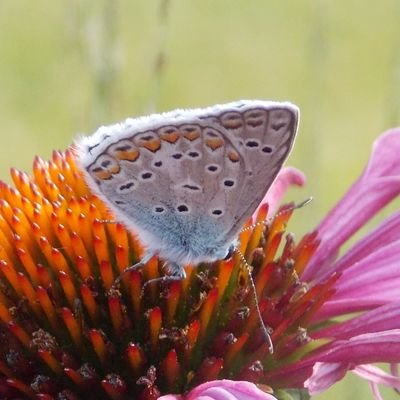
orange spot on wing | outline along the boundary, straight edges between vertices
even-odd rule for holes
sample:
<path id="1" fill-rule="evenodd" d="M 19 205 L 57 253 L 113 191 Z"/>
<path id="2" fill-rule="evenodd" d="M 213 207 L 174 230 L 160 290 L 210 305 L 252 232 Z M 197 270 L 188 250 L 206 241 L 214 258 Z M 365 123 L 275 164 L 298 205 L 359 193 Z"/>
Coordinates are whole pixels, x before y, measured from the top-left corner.
<path id="1" fill-rule="evenodd" d="M 91 171 L 91 175 L 98 179 L 102 180 L 106 180 L 110 179 L 113 174 L 108 170 L 106 170 L 102 168 L 96 168 Z"/>
<path id="2" fill-rule="evenodd" d="M 237 129 L 243 127 L 243 123 L 240 117 L 236 117 L 238 118 L 227 118 L 222 120 L 222 124 L 225 128 L 230 129 Z"/>
<path id="3" fill-rule="evenodd" d="M 154 139 L 146 141 L 142 140 L 139 144 L 140 146 L 145 148 L 153 152 L 155 152 L 160 149 L 161 145 L 161 141 L 158 139 Z"/>
<path id="4" fill-rule="evenodd" d="M 233 151 L 229 151 L 231 152 L 228 152 L 228 157 L 230 161 L 234 162 L 238 162 L 240 159 L 240 158 L 239 154 Z"/>
<path id="5" fill-rule="evenodd" d="M 137 160 L 140 154 L 139 150 L 135 149 L 128 149 L 130 150 L 119 151 L 115 151 L 113 156 L 119 160 L 125 160 L 132 161 L 132 162 Z"/>
<path id="6" fill-rule="evenodd" d="M 210 139 L 206 139 L 205 143 L 207 147 L 211 148 L 213 151 L 223 146 L 224 144 L 224 143 L 223 139 L 219 138 L 208 138 Z"/>
<path id="7" fill-rule="evenodd" d="M 107 165 L 102 166 L 100 162 L 96 162 L 98 163 L 92 165 L 88 170 L 90 174 L 96 178 L 101 180 L 105 180 L 110 179 L 113 174 L 118 174 L 120 170 L 120 166 L 115 159 L 111 162 L 107 161 L 108 165 Z"/>
<path id="8" fill-rule="evenodd" d="M 265 123 L 265 120 L 262 118 L 247 118 L 246 121 L 246 125 L 247 125 L 254 128 L 261 126 Z"/>
<path id="9" fill-rule="evenodd" d="M 113 174 L 115 174 L 119 172 L 120 170 L 120 166 L 117 164 L 115 164 L 111 166 L 107 169 Z"/>
<path id="10" fill-rule="evenodd" d="M 161 140 L 165 141 L 169 143 L 176 143 L 180 136 L 178 132 L 176 131 L 172 132 L 164 133 L 160 134 L 160 136 Z"/>
<path id="11" fill-rule="evenodd" d="M 199 131 L 195 128 L 192 129 L 194 130 L 185 130 L 185 133 L 183 135 L 185 138 L 191 141 L 193 141 L 200 137 L 200 135 Z"/>

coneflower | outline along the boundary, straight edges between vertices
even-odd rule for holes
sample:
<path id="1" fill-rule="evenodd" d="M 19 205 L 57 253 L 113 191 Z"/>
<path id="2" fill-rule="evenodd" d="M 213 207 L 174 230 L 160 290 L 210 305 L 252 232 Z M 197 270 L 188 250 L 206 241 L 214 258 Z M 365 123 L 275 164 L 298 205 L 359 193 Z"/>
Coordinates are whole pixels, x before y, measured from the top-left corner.
<path id="1" fill-rule="evenodd" d="M 283 389 L 306 389 L 312 394 L 324 390 L 351 370 L 370 381 L 376 396 L 379 382 L 400 389 L 400 379 L 366 364 L 377 362 L 398 363 L 400 358 L 400 302 L 395 294 L 400 282 L 400 215 L 396 213 L 339 258 L 339 247 L 376 212 L 400 193 L 400 130 L 391 130 L 377 140 L 369 166 L 344 198 L 317 228 L 298 242 L 285 229 L 293 211 L 293 205 L 282 206 L 277 213 L 271 212 L 281 195 L 280 189 L 288 185 L 288 170 L 283 170 L 256 217 L 240 235 L 240 250 L 251 267 L 264 324 L 271 328 L 274 353 L 270 354 L 261 330 L 248 280 L 247 270 L 238 252 L 229 260 L 206 265 L 186 266 L 186 280 L 144 285 L 148 280 L 162 276 L 162 261 L 154 257 L 141 269 L 123 274 L 119 285 L 113 284 L 125 269 L 141 259 L 143 252 L 139 238 L 116 222 L 99 199 L 89 192 L 75 163 L 72 150 L 54 153 L 51 162 L 35 158 L 32 176 L 12 169 L 13 188 L 3 182 L 0 187 L 0 399 L 156 399 L 160 397 L 194 399 L 202 394 L 226 393 L 240 399 L 250 396 L 269 399 Z M 337 322 L 336 317 L 349 315 L 345 322 Z"/>

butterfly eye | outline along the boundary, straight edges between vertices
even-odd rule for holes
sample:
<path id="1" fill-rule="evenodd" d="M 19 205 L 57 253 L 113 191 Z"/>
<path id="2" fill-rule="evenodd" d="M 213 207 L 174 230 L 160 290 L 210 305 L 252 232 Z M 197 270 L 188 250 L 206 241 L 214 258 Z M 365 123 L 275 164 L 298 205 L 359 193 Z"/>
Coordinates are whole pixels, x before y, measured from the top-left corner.
<path id="1" fill-rule="evenodd" d="M 227 260 L 231 258 L 235 250 L 235 249 L 234 245 L 230 245 L 227 251 L 227 253 L 224 258 L 224 260 Z"/>

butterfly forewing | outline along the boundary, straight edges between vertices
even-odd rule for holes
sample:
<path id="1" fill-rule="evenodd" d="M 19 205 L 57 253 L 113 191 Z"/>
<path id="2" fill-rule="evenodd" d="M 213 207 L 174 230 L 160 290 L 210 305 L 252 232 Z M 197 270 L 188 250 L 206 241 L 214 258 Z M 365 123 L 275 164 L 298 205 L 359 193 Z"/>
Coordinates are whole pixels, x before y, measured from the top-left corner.
<path id="1" fill-rule="evenodd" d="M 258 101 L 244 101 L 197 110 L 179 111 L 142 118 L 128 120 L 121 124 L 101 128 L 93 135 L 78 142 L 77 155 L 90 187 L 121 217 L 124 222 L 145 234 L 150 234 L 149 241 L 155 238 L 167 242 L 172 237 L 178 237 L 171 246 L 182 242 L 189 248 L 197 245 L 199 237 L 203 239 L 195 252 L 200 254 L 205 243 L 213 240 L 226 245 L 231 241 L 254 211 L 278 173 L 291 148 L 297 128 L 298 112 L 296 107 L 288 103 L 277 103 Z"/>

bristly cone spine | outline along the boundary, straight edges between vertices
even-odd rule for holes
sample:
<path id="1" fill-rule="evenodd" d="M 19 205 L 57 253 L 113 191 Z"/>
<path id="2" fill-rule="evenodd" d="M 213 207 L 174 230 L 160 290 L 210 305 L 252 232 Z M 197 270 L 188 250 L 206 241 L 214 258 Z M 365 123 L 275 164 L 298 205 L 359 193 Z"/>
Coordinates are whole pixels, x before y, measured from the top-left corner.
<path id="1" fill-rule="evenodd" d="M 243 231 L 240 237 L 240 250 L 252 268 L 259 304 L 265 324 L 271 328 L 274 353 L 270 354 L 261 330 L 248 280 L 248 274 L 238 254 L 229 260 L 212 264 L 186 267 L 187 278 L 182 282 L 148 285 L 142 295 L 143 283 L 163 275 L 162 261 L 153 257 L 143 269 L 124 274 L 118 287 L 112 286 L 122 272 L 141 258 L 143 253 L 139 238 L 118 223 L 103 222 L 113 218 L 99 199 L 89 192 L 75 163 L 72 151 L 54 153 L 50 162 L 35 158 L 32 177 L 13 169 L 11 173 L 15 188 L 1 182 L 0 189 L 0 398 L 55 399 L 155 399 L 162 394 L 183 392 L 203 382 L 223 378 L 248 381 L 273 386 L 268 380 L 268 373 L 292 362 L 322 343 L 309 342 L 307 331 L 314 313 L 332 295 L 336 275 L 310 288 L 299 282 L 299 278 L 318 244 L 315 233 L 306 235 L 297 245 L 291 235 L 285 235 L 286 225 L 292 213 L 292 205 L 282 207 L 275 219 Z M 268 206 L 264 204 L 257 215 L 257 222 L 266 220 Z"/>

